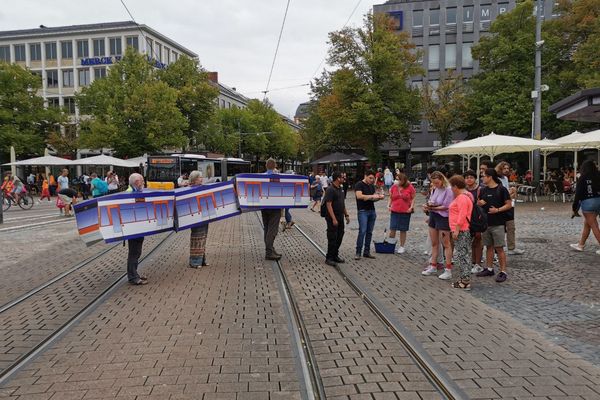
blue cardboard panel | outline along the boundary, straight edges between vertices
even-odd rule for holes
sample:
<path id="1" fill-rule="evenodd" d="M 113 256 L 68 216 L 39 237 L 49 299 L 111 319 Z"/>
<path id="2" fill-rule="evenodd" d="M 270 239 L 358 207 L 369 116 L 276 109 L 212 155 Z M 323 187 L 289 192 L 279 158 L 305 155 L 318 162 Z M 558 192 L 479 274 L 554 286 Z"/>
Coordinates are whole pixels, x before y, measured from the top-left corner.
<path id="1" fill-rule="evenodd" d="M 223 182 L 214 184 L 189 187 L 175 190 L 177 217 L 176 229 L 180 230 L 231 217 L 240 214 L 233 182 Z"/>
<path id="2" fill-rule="evenodd" d="M 274 174 L 240 174 L 235 177 L 237 195 L 241 210 L 262 209 L 291 208 L 306 208 L 310 203 L 310 191 L 308 177 L 300 175 Z"/>
<path id="3" fill-rule="evenodd" d="M 74 205 L 73 209 L 74 209 L 77 227 L 80 236 L 86 245 L 89 246 L 103 240 L 102 236 L 99 230 L 98 210 L 97 199 L 91 199 Z"/>

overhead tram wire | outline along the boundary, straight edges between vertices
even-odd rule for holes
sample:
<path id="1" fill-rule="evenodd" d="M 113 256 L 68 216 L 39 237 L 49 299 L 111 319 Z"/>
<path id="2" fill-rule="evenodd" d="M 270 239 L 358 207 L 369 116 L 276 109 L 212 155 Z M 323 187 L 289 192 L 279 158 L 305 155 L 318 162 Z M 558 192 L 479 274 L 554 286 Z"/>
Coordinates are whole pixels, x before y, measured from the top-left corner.
<path id="1" fill-rule="evenodd" d="M 287 0 L 286 8 L 285 11 L 277 43 L 269 75 L 266 87 L 264 93 L 263 101 L 264 100 L 265 100 L 269 91 L 269 87 L 271 80 L 279 48 L 282 36 L 283 31 L 285 24 L 289 8 L 290 2 L 292 0 Z"/>
<path id="2" fill-rule="evenodd" d="M 144 39 L 146 46 L 148 42 L 147 38 L 144 32 L 139 25 L 126 5 L 124 1 L 125 0 L 120 0 L 121 3 L 130 17 L 132 21 L 137 27 L 141 34 Z M 158 61 L 159 61 L 159 59 L 156 55 L 154 48 L 154 45 L 153 45 L 149 47 L 153 58 Z"/>

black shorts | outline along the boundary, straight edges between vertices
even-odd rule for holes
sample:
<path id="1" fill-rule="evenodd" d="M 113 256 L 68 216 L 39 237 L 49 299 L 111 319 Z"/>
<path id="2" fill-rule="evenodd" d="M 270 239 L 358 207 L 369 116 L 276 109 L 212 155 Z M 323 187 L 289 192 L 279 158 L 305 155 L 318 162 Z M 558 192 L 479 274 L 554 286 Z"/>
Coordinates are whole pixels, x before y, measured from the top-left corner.
<path id="1" fill-rule="evenodd" d="M 449 222 L 449 218 L 447 217 L 442 216 L 439 214 L 435 212 L 430 212 L 429 217 L 429 227 L 432 228 L 442 231 L 450 231 Z"/>

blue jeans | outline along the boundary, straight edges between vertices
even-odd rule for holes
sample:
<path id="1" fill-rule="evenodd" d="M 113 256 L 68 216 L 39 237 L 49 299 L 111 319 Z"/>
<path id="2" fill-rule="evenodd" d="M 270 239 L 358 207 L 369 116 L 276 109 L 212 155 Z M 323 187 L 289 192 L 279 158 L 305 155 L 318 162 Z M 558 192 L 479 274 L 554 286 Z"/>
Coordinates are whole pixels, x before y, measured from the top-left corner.
<path id="1" fill-rule="evenodd" d="M 291 221 L 292 223 L 292 216 L 288 208 L 286 208 L 285 211 L 285 220 L 288 225 Z"/>
<path id="2" fill-rule="evenodd" d="M 358 213 L 359 233 L 358 234 L 356 246 L 356 254 L 370 254 L 370 246 L 372 239 L 372 234 L 374 227 L 376 219 L 376 210 L 359 210 Z M 364 252 L 363 249 L 363 244 L 364 246 Z"/>

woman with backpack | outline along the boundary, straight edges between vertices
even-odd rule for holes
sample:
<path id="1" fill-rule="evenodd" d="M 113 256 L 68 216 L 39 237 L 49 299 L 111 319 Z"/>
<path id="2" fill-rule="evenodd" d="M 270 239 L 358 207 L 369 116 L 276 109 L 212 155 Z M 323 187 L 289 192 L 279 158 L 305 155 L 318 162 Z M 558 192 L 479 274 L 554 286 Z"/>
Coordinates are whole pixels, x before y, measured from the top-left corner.
<path id="1" fill-rule="evenodd" d="M 472 214 L 474 201 L 473 197 L 466 187 L 465 179 L 459 175 L 455 175 L 449 179 L 450 186 L 455 198 L 449 206 L 449 224 L 454 244 L 454 256 L 455 262 L 459 268 L 460 274 L 460 279 L 451 285 L 457 289 L 470 290 L 471 286 L 470 280 L 471 266 L 469 254 L 472 242 L 470 231 L 470 219 Z"/>
<path id="2" fill-rule="evenodd" d="M 482 234 L 481 232 L 472 232 L 472 247 L 471 245 L 472 262 L 471 273 L 475 274 L 483 271 L 483 267 L 480 265 L 483 253 Z M 478 174 L 473 170 L 469 170 L 465 172 L 464 177 L 466 185 L 466 190 L 472 195 L 474 200 L 478 199 L 481 188 L 479 184 Z"/>
<path id="3" fill-rule="evenodd" d="M 96 173 L 92 173 L 90 177 L 91 179 L 90 184 L 92 196 L 94 198 L 100 197 L 107 194 L 108 192 L 108 185 L 105 181 L 98 177 Z"/>

